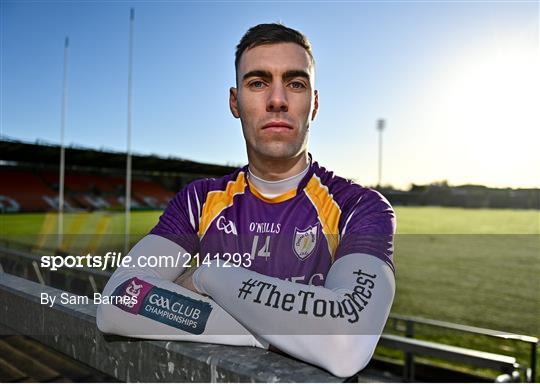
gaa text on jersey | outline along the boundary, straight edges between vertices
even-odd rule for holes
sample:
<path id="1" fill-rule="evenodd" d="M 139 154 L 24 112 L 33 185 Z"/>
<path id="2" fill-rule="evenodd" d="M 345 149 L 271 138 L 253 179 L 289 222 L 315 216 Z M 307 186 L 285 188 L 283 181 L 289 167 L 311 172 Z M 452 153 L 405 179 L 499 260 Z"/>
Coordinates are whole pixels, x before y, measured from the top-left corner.
<path id="1" fill-rule="evenodd" d="M 217 221 L 216 223 L 217 229 L 226 233 L 227 234 L 231 234 L 231 233 L 237 236 L 238 235 L 236 227 L 233 221 L 229 220 L 227 220 L 224 216 L 220 216 Z"/>

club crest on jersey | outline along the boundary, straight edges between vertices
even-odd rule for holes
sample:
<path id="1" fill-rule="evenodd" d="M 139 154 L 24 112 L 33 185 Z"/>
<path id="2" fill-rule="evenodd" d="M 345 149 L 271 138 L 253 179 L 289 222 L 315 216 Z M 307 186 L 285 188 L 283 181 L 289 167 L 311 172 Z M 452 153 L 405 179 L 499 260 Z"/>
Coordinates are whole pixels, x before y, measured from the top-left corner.
<path id="1" fill-rule="evenodd" d="M 295 253 L 300 260 L 304 260 L 311 255 L 315 247 L 317 242 L 319 229 L 318 228 L 318 224 L 311 226 L 304 230 L 301 230 L 295 227 L 295 231 L 293 239 L 293 249 Z"/>

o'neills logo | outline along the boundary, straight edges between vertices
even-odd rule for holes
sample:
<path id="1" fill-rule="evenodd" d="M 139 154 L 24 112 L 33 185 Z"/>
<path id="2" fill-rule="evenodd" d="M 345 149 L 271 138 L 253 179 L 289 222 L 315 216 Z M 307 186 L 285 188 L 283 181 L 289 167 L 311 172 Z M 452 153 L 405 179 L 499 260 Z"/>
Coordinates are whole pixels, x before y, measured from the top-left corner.
<path id="1" fill-rule="evenodd" d="M 300 260 L 303 260 L 310 256 L 315 248 L 317 242 L 318 234 L 318 224 L 317 224 L 304 230 L 300 230 L 296 227 L 293 239 L 293 249 L 295 253 Z"/>
<path id="2" fill-rule="evenodd" d="M 266 233 L 279 234 L 281 229 L 281 223 L 267 222 L 251 222 L 249 226 L 249 231 L 257 233 L 262 234 Z"/>

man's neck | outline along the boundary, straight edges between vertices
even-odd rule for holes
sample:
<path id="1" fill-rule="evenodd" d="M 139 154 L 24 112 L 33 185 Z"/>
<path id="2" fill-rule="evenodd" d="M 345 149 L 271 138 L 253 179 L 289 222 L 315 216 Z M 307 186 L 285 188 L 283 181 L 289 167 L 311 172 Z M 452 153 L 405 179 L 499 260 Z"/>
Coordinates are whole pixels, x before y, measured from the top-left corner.
<path id="1" fill-rule="evenodd" d="M 287 159 L 282 159 L 264 158 L 248 155 L 249 165 L 250 172 L 261 179 L 268 181 L 275 181 L 287 179 L 300 173 L 305 170 L 309 163 L 308 153 L 305 151 L 295 157 Z"/>

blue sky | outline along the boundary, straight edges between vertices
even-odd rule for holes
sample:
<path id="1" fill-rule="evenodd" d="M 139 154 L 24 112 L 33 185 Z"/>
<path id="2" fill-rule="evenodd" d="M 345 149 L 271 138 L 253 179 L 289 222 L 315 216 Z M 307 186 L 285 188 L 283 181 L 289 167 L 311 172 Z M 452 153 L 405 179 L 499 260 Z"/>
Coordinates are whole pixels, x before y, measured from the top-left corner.
<path id="1" fill-rule="evenodd" d="M 316 87 L 320 93 L 320 110 L 310 138 L 310 150 L 319 162 L 339 174 L 370 186 L 377 182 L 377 144 L 376 119 L 385 117 L 383 182 L 400 187 L 446 179 L 453 184 L 476 183 L 494 186 L 540 187 L 540 119 L 537 111 L 540 104 L 539 10 L 537 2 L 179 2 L 99 2 L 47 2 L 3 1 L 1 7 L 1 132 L 8 137 L 33 141 L 39 139 L 59 144 L 64 37 L 70 37 L 69 86 L 66 143 L 125 151 L 126 145 L 128 31 L 130 6 L 136 8 L 133 80 L 133 150 L 138 153 L 168 155 L 206 162 L 243 165 L 247 160 L 239 122 L 231 116 L 228 107 L 228 88 L 234 84 L 234 47 L 245 31 L 257 23 L 280 21 L 307 34 L 313 44 L 317 65 Z"/>

